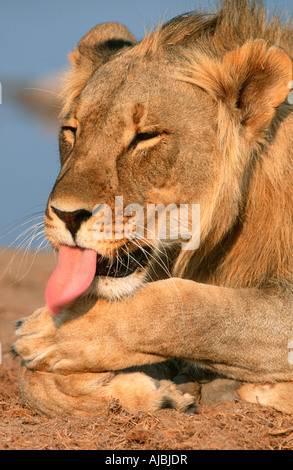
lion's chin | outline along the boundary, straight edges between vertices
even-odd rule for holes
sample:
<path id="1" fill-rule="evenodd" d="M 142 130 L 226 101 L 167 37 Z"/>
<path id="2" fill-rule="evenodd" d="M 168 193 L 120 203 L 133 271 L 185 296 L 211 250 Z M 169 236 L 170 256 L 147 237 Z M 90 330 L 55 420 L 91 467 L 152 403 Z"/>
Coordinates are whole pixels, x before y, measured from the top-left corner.
<path id="1" fill-rule="evenodd" d="M 94 280 L 92 284 L 88 290 L 82 295 L 87 296 L 96 296 L 97 298 L 101 297 L 110 300 L 118 300 L 124 297 L 132 295 L 135 291 L 139 289 L 146 281 L 145 277 L 147 277 L 142 273 L 135 272 L 125 277 L 119 277 L 95 276 Z"/>

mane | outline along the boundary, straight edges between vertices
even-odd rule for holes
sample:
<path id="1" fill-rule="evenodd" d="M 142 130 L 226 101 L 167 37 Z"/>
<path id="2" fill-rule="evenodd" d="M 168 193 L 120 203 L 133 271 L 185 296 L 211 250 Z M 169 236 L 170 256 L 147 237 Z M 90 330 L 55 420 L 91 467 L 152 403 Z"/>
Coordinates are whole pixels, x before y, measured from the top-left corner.
<path id="1" fill-rule="evenodd" d="M 160 24 L 146 35 L 143 40 L 132 48 L 133 56 L 144 59 L 154 55 L 162 55 L 169 51 L 169 56 L 180 61 L 184 55 L 185 46 L 196 45 L 197 50 L 201 50 L 205 53 L 215 56 L 222 56 L 225 52 L 243 44 L 247 39 L 263 38 L 271 45 L 279 45 L 293 55 L 293 26 L 291 20 L 283 21 L 277 12 L 270 19 L 261 0 L 222 0 L 214 13 L 200 12 L 190 12 L 174 18 L 164 24 Z M 63 108 L 60 114 L 61 119 L 69 112 L 72 103 L 80 93 L 89 79 L 90 74 L 86 68 L 76 69 L 75 57 L 74 52 L 69 54 L 70 61 L 73 67 L 61 77 L 64 83 L 62 92 L 63 100 Z"/>
<path id="2" fill-rule="evenodd" d="M 160 50 L 168 50 L 180 54 L 181 50 L 177 46 L 185 46 L 196 42 L 196 47 L 220 55 L 252 39 L 261 38 L 265 39 L 269 45 L 278 45 L 284 48 L 288 53 L 293 54 L 293 25 L 291 19 L 283 20 L 277 11 L 271 16 L 261 0 L 222 0 L 214 13 L 190 12 L 174 18 L 164 24 L 160 24 L 155 31 L 151 31 L 141 42 L 136 52 L 144 56 L 153 53 L 157 54 Z"/>
<path id="3" fill-rule="evenodd" d="M 201 222 L 204 238 L 199 249 L 194 252 L 185 251 L 180 254 L 174 267 L 173 274 L 203 282 L 231 287 L 250 287 L 265 288 L 275 286 L 292 289 L 293 285 L 293 188 L 292 119 L 287 119 L 292 113 L 292 106 L 284 102 L 280 107 L 267 135 L 260 138 L 255 146 L 248 153 L 241 147 L 236 128 L 223 107 L 219 106 L 219 140 L 222 145 L 223 165 L 221 178 L 217 183 L 219 188 L 211 200 L 208 216 L 203 215 Z M 241 46 L 249 40 L 263 38 L 268 46 L 278 45 L 286 50 L 289 55 L 293 55 L 293 26 L 290 20 L 282 21 L 280 15 L 276 13 L 270 17 L 261 1 L 237 0 L 223 0 L 221 6 L 214 15 L 200 13 L 192 13 L 175 18 L 159 28 L 153 35 L 143 39 L 142 46 L 145 54 L 159 54 L 163 51 L 168 51 L 174 58 L 183 56 L 190 64 L 181 63 L 182 78 L 187 82 L 198 84 L 193 81 L 189 72 L 193 59 L 199 67 L 202 57 L 219 59 L 227 52 Z M 192 56 L 192 60 L 187 60 L 193 45 L 195 52 Z M 189 45 L 189 51 L 185 56 L 184 51 L 187 41 Z M 246 188 L 241 187 L 244 180 Z M 246 154 L 246 162 L 242 159 Z"/>

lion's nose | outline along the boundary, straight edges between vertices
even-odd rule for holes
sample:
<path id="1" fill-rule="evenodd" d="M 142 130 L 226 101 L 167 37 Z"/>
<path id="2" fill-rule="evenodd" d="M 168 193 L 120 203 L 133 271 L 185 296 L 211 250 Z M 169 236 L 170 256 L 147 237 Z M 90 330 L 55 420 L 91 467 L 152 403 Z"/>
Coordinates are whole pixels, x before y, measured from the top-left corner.
<path id="1" fill-rule="evenodd" d="M 82 223 L 83 222 L 89 219 L 92 215 L 88 210 L 82 209 L 71 212 L 62 211 L 58 209 L 51 205 L 51 208 L 54 213 L 64 222 L 67 228 L 72 235 L 73 239 L 75 239 L 75 236 L 80 227 Z"/>

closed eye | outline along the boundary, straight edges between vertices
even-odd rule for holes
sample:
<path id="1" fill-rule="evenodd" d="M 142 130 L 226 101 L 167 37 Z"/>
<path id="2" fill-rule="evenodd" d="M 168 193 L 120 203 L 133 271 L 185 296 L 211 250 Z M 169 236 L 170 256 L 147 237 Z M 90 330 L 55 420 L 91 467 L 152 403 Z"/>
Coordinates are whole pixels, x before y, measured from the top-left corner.
<path id="1" fill-rule="evenodd" d="M 59 149 L 60 153 L 61 161 L 64 162 L 70 154 L 75 144 L 76 136 L 76 129 L 75 127 L 67 126 L 63 126 L 61 129 L 59 136 Z"/>
<path id="2" fill-rule="evenodd" d="M 137 133 L 133 139 L 130 144 L 130 147 L 134 148 L 138 150 L 143 149 L 154 146 L 155 145 L 161 141 L 163 137 L 167 136 L 167 132 L 160 132 L 157 131 L 153 132 L 143 132 Z"/>
<path id="3" fill-rule="evenodd" d="M 67 140 L 73 142 L 71 141 L 75 141 L 76 132 L 76 128 L 71 126 L 63 126 L 61 129 L 61 133 L 63 133 L 66 139 Z"/>

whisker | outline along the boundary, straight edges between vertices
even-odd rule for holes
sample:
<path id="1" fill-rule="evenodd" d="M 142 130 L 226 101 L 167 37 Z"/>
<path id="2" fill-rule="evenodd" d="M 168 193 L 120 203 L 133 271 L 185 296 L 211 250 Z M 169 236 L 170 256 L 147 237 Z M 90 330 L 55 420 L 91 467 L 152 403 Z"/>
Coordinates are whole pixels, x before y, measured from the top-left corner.
<path id="1" fill-rule="evenodd" d="M 140 264 L 130 253 L 128 249 L 128 253 L 125 251 L 123 247 L 121 247 L 122 251 L 128 256 L 146 272 L 147 276 L 149 276 L 153 282 L 155 280 L 150 276 L 149 272 L 145 269 L 145 267 Z"/>
<path id="2" fill-rule="evenodd" d="M 16 249 L 19 251 L 27 238 L 31 236 L 31 232 L 35 233 L 36 230 L 43 228 L 43 223 L 37 223 L 32 226 L 25 229 L 8 247 L 9 248 L 15 245 L 16 245 Z M 20 238 L 20 241 L 17 245 L 16 243 Z"/>
<path id="3" fill-rule="evenodd" d="M 127 253 L 124 251 L 126 250 L 123 250 L 125 254 L 126 253 L 127 255 L 127 265 L 125 265 L 124 261 L 123 263 L 123 258 L 119 255 L 118 254 L 120 261 L 120 262 L 122 265 L 123 266 L 128 270 L 129 269 L 130 253 L 128 248 L 127 245 L 123 245 L 127 248 Z M 124 276 L 125 278 L 126 274 L 126 272 Z"/>
<path id="4" fill-rule="evenodd" d="M 61 97 L 63 97 L 64 96 L 60 93 L 54 92 L 53 90 L 49 90 L 41 88 L 35 87 L 24 87 L 23 90 L 36 91 L 44 92 L 50 94 L 52 94 L 60 98 Z"/>
<path id="5" fill-rule="evenodd" d="M 31 246 L 33 241 L 37 240 L 41 236 L 45 236 L 45 232 L 44 229 L 41 228 L 43 227 L 37 227 L 32 234 L 27 235 L 25 239 L 19 245 L 17 249 L 18 252 L 23 251 L 23 249 L 26 254 L 28 252 Z M 41 231 L 38 230 L 42 229 Z"/>
<path id="6" fill-rule="evenodd" d="M 48 93 L 48 94 L 52 94 L 58 97 L 59 98 L 64 99 L 64 93 L 60 92 L 61 93 L 54 92 L 53 90 L 49 90 L 41 88 L 35 87 L 25 87 L 24 90 L 37 91 Z M 73 100 L 72 99 L 68 100 L 71 101 L 73 104 Z"/>
<path id="7" fill-rule="evenodd" d="M 125 247 L 127 248 L 127 266 L 126 267 L 128 271 L 129 267 L 129 264 L 130 260 L 129 255 L 130 251 L 129 253 L 129 249 L 126 243 Z"/>
<path id="8" fill-rule="evenodd" d="M 142 240 L 150 246 L 151 246 L 152 245 L 155 251 L 158 252 L 159 252 L 168 259 L 167 253 L 165 248 L 164 246 L 154 232 L 150 231 L 148 232 L 152 233 L 155 237 L 156 241 L 164 248 L 164 252 L 157 246 L 153 243 L 150 245 L 149 240 L 142 236 L 137 234 L 137 239 L 141 239 Z M 171 278 L 172 276 L 168 266 L 164 263 L 164 261 L 160 258 L 161 263 L 154 257 L 150 254 L 151 258 L 152 256 L 156 261 L 162 268 L 167 275 Z M 142 226 L 136 225 L 139 227 L 144 227 Z"/>
<path id="9" fill-rule="evenodd" d="M 112 266 L 113 264 L 113 259 L 112 259 L 110 264 L 109 265 L 108 271 L 106 276 L 107 278 L 109 274 Z M 103 260 L 104 259 L 105 259 L 104 255 L 103 257 L 102 255 L 102 262 Z"/>
<path id="10" fill-rule="evenodd" d="M 150 253 L 147 252 L 147 255 L 153 258 L 156 263 L 160 265 L 164 272 L 166 273 L 170 280 L 172 280 L 175 289 L 180 299 L 181 309 L 183 304 L 182 297 L 182 296 L 178 288 L 168 267 L 163 261 L 161 258 L 159 262 L 159 259 L 155 257 Z M 142 236 L 138 237 L 145 242 L 148 246 L 152 245 L 154 247 L 155 251 L 159 251 L 165 255 L 168 261 L 168 257 L 164 246 L 161 241 L 157 238 L 155 234 L 153 233 L 155 236 L 157 242 L 160 243 L 163 248 L 165 253 L 158 249 L 158 247 L 152 243 L 150 245 L 149 240 Z M 138 248 L 143 249 L 143 247 L 137 243 L 135 243 L 133 239 L 132 241 Z M 151 262 L 151 266 L 152 268 L 152 264 Z"/>
<path id="11" fill-rule="evenodd" d="M 118 253 L 117 245 L 115 242 L 116 257 L 116 266 L 115 275 L 117 274 L 118 270 L 118 258 L 119 254 Z"/>
<path id="12" fill-rule="evenodd" d="M 160 247 L 157 246 L 152 242 L 145 237 L 141 235 L 137 234 L 136 233 L 136 238 L 141 239 L 151 247 L 152 246 L 155 250 L 160 252 L 162 254 L 167 256 L 166 251 L 165 252 L 165 253 L 158 248 Z M 155 240 L 160 242 L 161 243 L 159 239 L 155 233 L 155 232 L 152 231 L 148 229 L 148 232 L 154 235 Z M 137 227 L 140 228 L 145 228 L 144 226 L 137 224 Z"/>
<path id="13" fill-rule="evenodd" d="M 163 270 L 167 275 L 170 278 L 172 278 L 172 275 L 169 269 L 165 263 L 159 258 L 157 258 L 150 253 L 147 252 L 148 256 L 152 258 Z M 143 250 L 143 247 L 140 245 L 134 242 L 134 240 L 131 241 L 136 245 L 136 246 L 142 250 Z"/>
<path id="14" fill-rule="evenodd" d="M 8 265 L 1 277 L 1 279 L 3 278 L 14 259 L 18 251 L 19 252 L 21 249 L 22 245 L 24 245 L 27 239 L 31 236 L 31 232 L 35 231 L 35 226 L 31 227 L 22 232 L 22 234 L 15 240 L 3 250 L 2 250 L 1 254 L 5 253 L 9 248 L 14 245 L 17 240 L 20 236 L 24 236 L 28 231 L 28 233 L 18 246 L 16 248 L 16 252 L 12 257 L 11 261 Z M 42 226 L 38 227 L 41 228 L 41 227 Z"/>
<path id="15" fill-rule="evenodd" d="M 161 266 L 163 270 L 167 275 L 172 282 L 180 300 L 181 308 L 181 314 L 183 313 L 182 309 L 183 303 L 182 296 L 180 291 L 177 286 L 169 269 L 165 264 L 164 262 L 163 265 L 159 262 L 157 258 L 155 258 L 152 254 L 148 253 L 155 261 L 156 262 Z M 164 267 L 165 265 L 166 269 Z M 138 244 L 137 246 L 139 246 Z M 160 261 L 162 261 L 161 259 Z"/>
<path id="16" fill-rule="evenodd" d="M 31 246 L 33 241 L 39 240 L 41 237 L 45 237 L 45 233 L 43 229 L 41 232 L 37 232 L 38 229 L 36 229 L 34 233 L 28 237 L 25 243 L 22 243 L 21 248 L 19 247 L 17 251 L 20 252 L 18 251 L 24 250 L 23 253 L 19 266 L 18 270 L 18 274 L 21 268 L 23 263 L 26 263 L 28 255 L 29 255 L 29 250 Z"/>
<path id="17" fill-rule="evenodd" d="M 44 240 L 42 240 L 38 246 L 38 249 L 35 251 L 30 265 L 26 272 L 19 278 L 10 285 L 11 286 L 12 286 L 19 282 L 24 278 L 27 276 L 30 271 L 32 267 L 34 262 L 37 255 L 41 250 L 40 251 L 40 247 L 46 242 L 48 243 L 48 242 L 45 238 Z"/>
<path id="18" fill-rule="evenodd" d="M 50 244 L 47 238 L 46 237 L 45 232 L 44 234 L 44 239 L 40 241 L 40 242 L 35 251 L 36 253 L 36 254 L 41 251 L 48 247 L 50 247 Z M 46 242 L 45 246 L 43 246 L 44 242 Z"/>
<path id="19" fill-rule="evenodd" d="M 10 244 L 5 248 L 7 249 L 2 250 L 1 254 L 7 251 L 11 247 L 16 245 L 16 252 L 12 255 L 11 259 L 4 270 L 3 274 L 1 275 L 1 279 L 4 277 L 11 266 L 16 256 L 21 250 L 25 249 L 18 268 L 18 273 L 25 258 L 27 250 L 30 247 L 33 240 L 42 233 L 45 235 L 44 229 L 44 225 L 43 221 L 35 224 L 23 230 L 21 234 Z M 39 231 L 42 230 L 42 232 Z M 26 224 L 21 224 L 24 225 Z"/>
<path id="20" fill-rule="evenodd" d="M 145 256 L 148 260 L 149 261 L 148 257 L 151 256 L 149 252 L 146 251 L 142 246 L 135 243 L 133 244 L 138 247 L 143 251 L 143 252 Z M 154 274 L 157 275 L 157 274 L 154 268 L 153 263 L 150 263 L 150 267 Z M 154 246 L 150 248 L 155 248 Z M 154 281 L 153 277 L 152 280 Z"/>
<path id="21" fill-rule="evenodd" d="M 35 217 L 34 217 L 22 223 L 15 226 L 10 230 L 8 231 L 4 234 L 0 236 L 0 240 L 6 236 L 10 235 L 12 233 L 16 230 L 17 230 L 23 226 L 28 224 L 34 221 L 35 220 L 42 218 L 42 219 L 45 217 L 40 215 Z M 20 222 L 24 219 L 23 217 L 23 219 L 18 222 Z"/>

